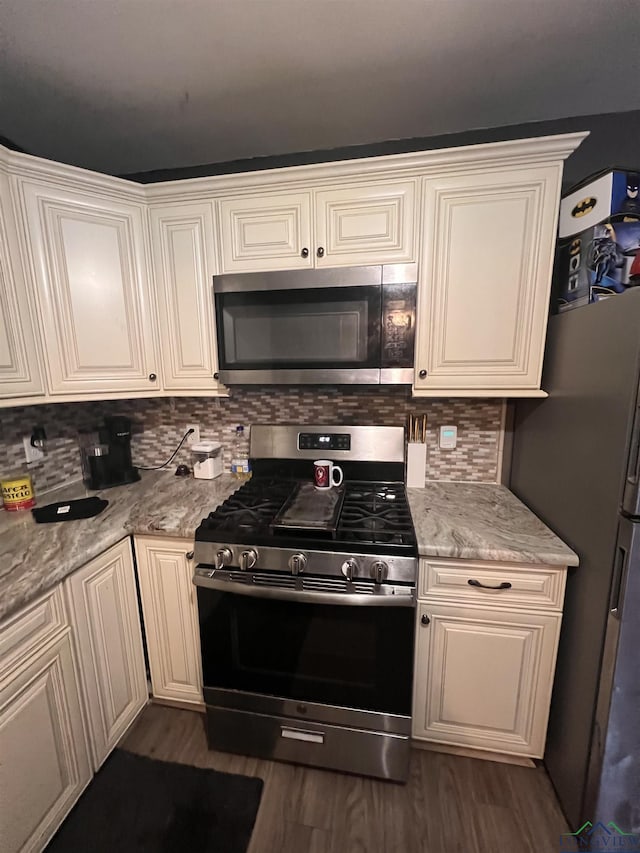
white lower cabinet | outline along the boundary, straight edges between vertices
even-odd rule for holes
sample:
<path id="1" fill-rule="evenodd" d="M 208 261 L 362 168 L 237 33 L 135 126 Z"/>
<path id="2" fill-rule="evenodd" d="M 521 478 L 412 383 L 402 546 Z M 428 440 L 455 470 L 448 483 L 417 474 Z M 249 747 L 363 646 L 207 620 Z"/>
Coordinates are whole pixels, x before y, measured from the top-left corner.
<path id="1" fill-rule="evenodd" d="M 535 568 L 522 569 L 504 566 L 502 573 L 498 562 L 492 570 L 486 564 L 470 563 L 467 570 L 464 564 L 452 564 L 451 575 L 470 576 L 477 584 L 480 566 L 485 565 L 485 575 L 492 571 L 510 587 L 490 589 L 496 578 L 480 581 L 484 586 L 465 585 L 457 602 L 454 593 L 447 602 L 441 588 L 419 600 L 417 611 L 413 717 L 413 737 L 424 741 L 540 759 L 543 754 L 562 613 L 557 604 L 540 606 L 539 590 L 530 584 L 531 600 L 527 606 L 523 580 L 535 576 Z M 563 570 L 540 566 L 542 577 L 555 574 L 561 607 L 564 584 Z M 422 561 L 420 590 L 429 589 L 428 577 L 436 574 L 428 561 Z M 513 592 L 519 604 L 524 601 L 525 607 L 514 606 L 508 595 Z M 436 565 L 441 576 L 446 563 L 440 560 Z M 477 594 L 477 601 L 469 601 L 469 594 Z"/>
<path id="2" fill-rule="evenodd" d="M 66 580 L 66 592 L 74 628 L 82 682 L 85 698 L 94 767 L 97 770 L 147 703 L 148 692 L 134 569 L 130 539 L 126 538 Z"/>
<path id="3" fill-rule="evenodd" d="M 196 589 L 193 584 L 192 541 L 160 537 L 136 537 L 135 545 L 153 698 L 197 705 L 203 705 L 200 645 Z"/>
<path id="4" fill-rule="evenodd" d="M 92 777 L 92 773 L 73 658 L 70 628 L 64 626 L 34 654 L 32 645 L 20 664 L 0 675 L 0 847 L 4 853 L 41 851 L 58 827 Z M 35 615 L 46 611 L 28 608 L 27 612 L 12 620 L 0 630 L 0 637 L 4 642 L 8 633 L 30 635 Z"/>

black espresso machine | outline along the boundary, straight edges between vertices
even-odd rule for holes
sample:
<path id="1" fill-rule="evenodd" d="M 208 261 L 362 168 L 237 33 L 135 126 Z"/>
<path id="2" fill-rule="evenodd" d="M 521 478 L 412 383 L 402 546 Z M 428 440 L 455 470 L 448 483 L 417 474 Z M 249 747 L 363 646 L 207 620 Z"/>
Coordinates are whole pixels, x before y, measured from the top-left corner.
<path id="1" fill-rule="evenodd" d="M 141 478 L 138 470 L 133 466 L 131 458 L 131 420 L 124 416 L 106 416 L 102 424 L 79 433 L 82 466 L 84 483 L 88 488 L 96 490 L 135 482 Z"/>

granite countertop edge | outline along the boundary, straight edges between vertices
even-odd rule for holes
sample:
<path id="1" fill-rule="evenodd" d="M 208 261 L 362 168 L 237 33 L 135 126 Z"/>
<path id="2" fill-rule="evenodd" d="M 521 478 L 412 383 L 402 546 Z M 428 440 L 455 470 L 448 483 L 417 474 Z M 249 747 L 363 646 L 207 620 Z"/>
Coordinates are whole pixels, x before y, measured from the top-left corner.
<path id="1" fill-rule="evenodd" d="M 238 482 L 229 473 L 213 480 L 177 478 L 168 472 L 144 473 L 140 482 L 98 492 L 110 502 L 106 510 L 95 518 L 55 524 L 36 524 L 29 513 L 14 519 L 0 512 L 0 622 L 7 618 L 129 535 L 193 539 L 196 528 L 203 518 L 239 487 Z M 565 567 L 578 565 L 578 557 L 505 487 L 490 484 L 428 483 L 425 489 L 407 489 L 420 557 L 513 562 Z M 40 505 L 92 495 L 80 482 L 42 497 Z"/>
<path id="2" fill-rule="evenodd" d="M 417 540 L 419 555 L 423 557 L 508 562 L 559 567 L 575 567 L 579 565 L 579 557 L 523 503 L 506 486 L 495 484 L 431 482 L 422 489 L 410 488 L 407 492 Z"/>

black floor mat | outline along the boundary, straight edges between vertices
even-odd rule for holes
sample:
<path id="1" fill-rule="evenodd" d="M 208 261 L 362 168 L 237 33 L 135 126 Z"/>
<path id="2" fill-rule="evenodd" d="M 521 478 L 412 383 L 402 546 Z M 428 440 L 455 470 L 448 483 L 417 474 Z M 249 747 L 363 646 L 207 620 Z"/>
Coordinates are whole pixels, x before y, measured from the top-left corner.
<path id="1" fill-rule="evenodd" d="M 107 760 L 45 850 L 50 853 L 148 853 L 246 853 L 258 810 L 263 784 L 261 779 L 155 760 L 117 749 Z"/>

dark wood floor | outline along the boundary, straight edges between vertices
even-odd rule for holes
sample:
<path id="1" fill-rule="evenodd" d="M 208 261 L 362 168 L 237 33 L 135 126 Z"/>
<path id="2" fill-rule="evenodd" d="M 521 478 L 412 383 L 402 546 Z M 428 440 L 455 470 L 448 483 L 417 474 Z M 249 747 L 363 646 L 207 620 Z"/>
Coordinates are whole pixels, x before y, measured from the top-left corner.
<path id="1" fill-rule="evenodd" d="M 437 853 L 556 853 L 560 848 L 560 833 L 569 831 L 544 769 L 522 767 L 419 750 L 412 751 L 410 781 L 401 785 L 207 750 L 203 715 L 150 704 L 121 746 L 147 756 L 263 778 L 265 782 L 261 804 L 248 853 Z"/>

